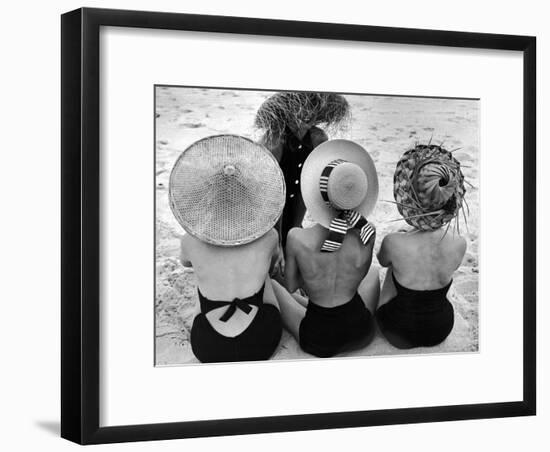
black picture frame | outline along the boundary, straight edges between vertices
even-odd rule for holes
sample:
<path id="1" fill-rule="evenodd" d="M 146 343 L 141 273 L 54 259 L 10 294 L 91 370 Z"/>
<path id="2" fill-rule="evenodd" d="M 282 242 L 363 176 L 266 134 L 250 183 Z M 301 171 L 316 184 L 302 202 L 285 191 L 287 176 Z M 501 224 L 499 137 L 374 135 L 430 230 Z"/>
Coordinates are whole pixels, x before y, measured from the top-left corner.
<path id="1" fill-rule="evenodd" d="M 62 15 L 61 24 L 62 77 L 61 116 L 62 229 L 61 332 L 61 437 L 82 444 L 89 444 L 336 428 L 534 415 L 536 411 L 536 91 L 536 37 L 321 23 L 186 14 L 82 8 Z M 99 307 L 100 285 L 100 170 L 99 135 L 100 113 L 99 103 L 100 63 L 99 35 L 101 26 L 108 26 L 229 33 L 286 37 L 294 37 L 487 49 L 523 51 L 523 169 L 523 227 L 523 400 L 510 402 L 314 414 L 100 427 L 100 359 L 99 350 L 100 312 Z"/>

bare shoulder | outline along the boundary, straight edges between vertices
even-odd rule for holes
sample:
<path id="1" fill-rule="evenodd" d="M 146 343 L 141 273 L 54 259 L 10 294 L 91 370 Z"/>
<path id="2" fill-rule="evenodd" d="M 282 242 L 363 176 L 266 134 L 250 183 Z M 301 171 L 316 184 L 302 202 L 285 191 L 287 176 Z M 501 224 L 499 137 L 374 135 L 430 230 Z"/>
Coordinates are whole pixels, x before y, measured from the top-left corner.
<path id="1" fill-rule="evenodd" d="M 187 233 L 185 234 L 180 236 L 180 247 L 182 251 L 188 252 L 196 246 L 197 239 L 196 239 L 191 235 Z"/>
<path id="2" fill-rule="evenodd" d="M 278 244 L 279 240 L 279 235 L 276 229 L 275 228 L 271 228 L 263 237 L 266 241 L 270 247 L 274 247 Z"/>
<path id="3" fill-rule="evenodd" d="M 263 235 L 257 239 L 247 244 L 243 245 L 243 249 L 252 247 L 257 248 L 266 248 L 272 249 L 277 245 L 279 236 L 277 231 L 273 228 L 267 232 Z"/>
<path id="4" fill-rule="evenodd" d="M 458 236 L 457 238 L 456 236 L 457 242 L 458 244 L 465 249 L 467 246 L 467 240 L 462 236 Z"/>
<path id="5" fill-rule="evenodd" d="M 319 225 L 315 225 L 308 228 L 303 228 L 297 227 L 290 230 L 287 236 L 287 250 L 293 251 L 303 247 L 310 248 L 314 247 L 317 242 L 322 234 L 323 228 Z"/>
<path id="6" fill-rule="evenodd" d="M 457 235 L 453 235 L 451 239 L 452 239 L 452 245 L 456 252 L 462 255 L 464 255 L 466 251 L 467 247 L 467 243 L 466 239 L 462 236 Z"/>
<path id="7" fill-rule="evenodd" d="M 303 239 L 304 239 L 303 234 L 303 229 L 298 227 L 293 227 L 295 228 L 290 229 L 287 235 L 286 245 L 288 250 L 294 250 L 298 244 L 302 243 Z"/>
<path id="8" fill-rule="evenodd" d="M 396 232 L 394 233 L 390 233 L 384 236 L 383 240 L 382 241 L 382 246 L 383 246 L 387 249 L 389 249 L 397 247 L 403 244 L 404 240 L 406 240 L 406 234 L 400 232 Z"/>
<path id="9" fill-rule="evenodd" d="M 189 234 L 184 235 L 180 236 L 180 261 L 183 265 L 187 267 L 192 266 L 193 257 L 196 252 L 195 250 L 199 242 L 199 241 Z"/>

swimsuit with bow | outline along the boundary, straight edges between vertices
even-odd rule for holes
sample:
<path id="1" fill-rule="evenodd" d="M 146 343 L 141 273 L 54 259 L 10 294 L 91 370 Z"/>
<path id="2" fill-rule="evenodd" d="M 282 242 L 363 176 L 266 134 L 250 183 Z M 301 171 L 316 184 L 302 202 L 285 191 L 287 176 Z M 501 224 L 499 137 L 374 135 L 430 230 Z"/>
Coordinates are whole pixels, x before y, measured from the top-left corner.
<path id="1" fill-rule="evenodd" d="M 260 290 L 253 295 L 244 299 L 235 298 L 230 301 L 219 301 L 209 300 L 198 290 L 199 300 L 201 311 L 194 319 L 191 331 L 191 344 L 193 352 L 200 362 L 229 362 L 265 360 L 270 358 L 279 344 L 282 332 L 282 325 L 279 310 L 273 305 L 263 303 L 264 285 Z M 229 322 L 238 309 L 249 315 L 253 306 L 257 307 L 258 311 L 251 322 L 245 330 L 234 337 L 224 336 L 213 328 L 205 314 L 223 306 L 228 306 L 218 319 L 223 322 Z"/>

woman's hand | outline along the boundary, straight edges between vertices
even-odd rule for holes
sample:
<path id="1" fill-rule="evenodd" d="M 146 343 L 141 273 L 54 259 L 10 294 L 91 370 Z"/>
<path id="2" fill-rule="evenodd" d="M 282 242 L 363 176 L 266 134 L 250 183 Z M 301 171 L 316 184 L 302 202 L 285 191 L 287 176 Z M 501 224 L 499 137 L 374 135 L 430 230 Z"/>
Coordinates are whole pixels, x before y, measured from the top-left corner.
<path id="1" fill-rule="evenodd" d="M 270 272 L 270 277 L 283 284 L 284 279 L 285 265 L 285 260 L 283 251 L 281 246 L 278 246 L 277 252 L 273 259 L 272 268 Z"/>

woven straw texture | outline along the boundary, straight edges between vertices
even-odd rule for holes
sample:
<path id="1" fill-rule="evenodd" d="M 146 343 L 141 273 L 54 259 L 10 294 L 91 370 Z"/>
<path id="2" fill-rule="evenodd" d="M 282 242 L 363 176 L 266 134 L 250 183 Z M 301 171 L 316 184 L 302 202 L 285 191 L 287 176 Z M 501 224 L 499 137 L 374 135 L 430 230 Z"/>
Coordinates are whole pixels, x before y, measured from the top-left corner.
<path id="1" fill-rule="evenodd" d="M 278 92 L 265 100 L 258 110 L 255 119 L 255 127 L 264 131 L 265 142 L 275 146 L 283 137 L 288 126 L 293 130 L 298 130 L 306 124 L 310 126 L 321 125 L 325 131 L 335 130 L 350 118 L 349 105 L 344 96 L 332 93 L 312 92 Z"/>
<path id="2" fill-rule="evenodd" d="M 223 246 L 234 246 L 251 242 L 268 232 L 276 223 L 283 209 L 285 198 L 285 187 L 283 175 L 277 162 L 270 152 L 262 146 L 246 138 L 232 135 L 218 135 L 199 140 L 190 146 L 180 155 L 171 172 L 169 186 L 169 200 L 173 214 L 184 229 L 190 234 L 205 242 Z"/>
<path id="3" fill-rule="evenodd" d="M 466 190 L 464 184 L 464 177 L 460 168 L 460 163 L 453 157 L 452 153 L 437 145 L 419 145 L 404 153 L 397 165 L 394 177 L 394 196 L 399 212 L 407 223 L 419 230 L 435 230 L 450 222 L 454 218 L 458 219 L 458 215 L 462 207 Z"/>
<path id="4" fill-rule="evenodd" d="M 367 176 L 359 166 L 353 163 L 347 162 L 343 162 L 334 168 L 330 174 L 327 185 L 327 195 L 332 205 L 338 209 L 353 209 L 360 205 L 365 198 L 368 190 L 368 183 Z"/>

